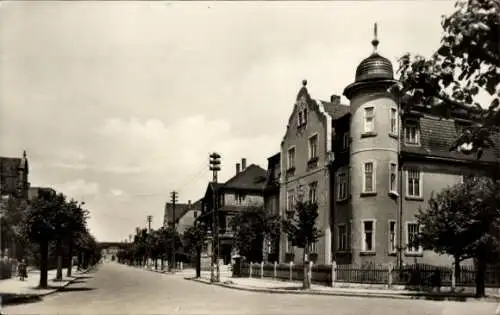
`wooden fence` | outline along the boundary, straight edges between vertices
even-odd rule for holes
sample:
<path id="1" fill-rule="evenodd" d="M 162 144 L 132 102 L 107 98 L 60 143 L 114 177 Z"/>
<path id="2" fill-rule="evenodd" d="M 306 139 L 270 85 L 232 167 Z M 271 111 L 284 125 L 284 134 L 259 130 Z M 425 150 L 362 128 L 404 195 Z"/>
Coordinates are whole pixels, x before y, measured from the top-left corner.
<path id="1" fill-rule="evenodd" d="M 475 271 L 473 266 L 461 266 L 459 275 L 455 275 L 454 268 L 446 266 L 437 266 L 421 264 L 417 264 L 395 267 L 388 265 L 354 266 L 356 265 L 337 265 L 335 262 L 330 265 L 312 265 L 311 276 L 312 274 L 312 283 L 327 285 L 332 285 L 346 283 L 384 285 L 391 286 L 396 285 L 410 287 L 446 287 L 475 286 Z M 303 265 L 290 263 L 289 264 L 243 263 L 240 272 L 240 277 L 263 278 L 270 278 L 289 281 L 299 281 L 303 279 L 304 273 Z M 486 287 L 500 288 L 500 267 L 490 267 L 486 273 Z"/>

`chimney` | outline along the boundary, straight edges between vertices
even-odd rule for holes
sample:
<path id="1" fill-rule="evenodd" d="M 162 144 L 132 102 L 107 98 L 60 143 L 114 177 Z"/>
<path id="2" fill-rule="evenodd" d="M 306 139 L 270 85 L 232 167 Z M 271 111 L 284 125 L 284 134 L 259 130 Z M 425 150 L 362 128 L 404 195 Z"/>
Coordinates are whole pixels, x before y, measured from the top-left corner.
<path id="1" fill-rule="evenodd" d="M 240 172 L 240 163 L 236 163 L 236 174 L 237 176 Z"/>
<path id="2" fill-rule="evenodd" d="M 246 168 L 246 158 L 242 158 L 241 162 L 242 170 L 243 172 Z"/>
<path id="3" fill-rule="evenodd" d="M 342 98 L 338 95 L 334 95 L 336 94 L 332 95 L 331 94 L 330 102 L 334 104 L 340 104 L 340 98 Z"/>

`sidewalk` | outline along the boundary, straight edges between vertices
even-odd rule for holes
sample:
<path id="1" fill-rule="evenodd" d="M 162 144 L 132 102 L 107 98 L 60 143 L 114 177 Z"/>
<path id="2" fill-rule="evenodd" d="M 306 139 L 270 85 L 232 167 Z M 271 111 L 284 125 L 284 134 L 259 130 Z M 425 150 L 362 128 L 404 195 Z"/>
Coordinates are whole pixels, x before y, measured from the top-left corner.
<path id="1" fill-rule="evenodd" d="M 0 306 L 5 304 L 39 298 L 46 295 L 51 294 L 65 287 L 75 280 L 81 275 L 91 270 L 77 271 L 75 266 L 72 271 L 72 277 L 66 277 L 66 269 L 63 269 L 63 281 L 55 281 L 56 274 L 57 270 L 48 270 L 48 289 L 39 289 L 38 287 L 40 276 L 40 270 L 32 270 L 28 272 L 28 278 L 21 282 L 18 277 L 13 277 L 8 279 L 0 280 Z"/>
<path id="2" fill-rule="evenodd" d="M 428 292 L 404 290 L 378 289 L 352 288 L 342 288 L 311 284 L 311 289 L 307 290 L 302 290 L 302 283 L 297 281 L 290 282 L 265 278 L 234 278 L 229 275 L 221 275 L 219 283 L 213 283 L 216 285 L 228 288 L 248 291 L 281 294 L 296 294 L 317 295 L 340 296 L 365 297 L 387 298 L 398 299 L 418 299 L 439 300 L 462 301 L 478 301 L 471 292 Z M 191 271 L 191 277 L 185 277 L 185 279 L 210 284 L 210 272 L 202 272 L 201 277 L 196 280 L 194 271 Z M 500 302 L 500 296 L 497 289 L 497 294 L 492 294 L 480 300 L 484 301 Z"/>

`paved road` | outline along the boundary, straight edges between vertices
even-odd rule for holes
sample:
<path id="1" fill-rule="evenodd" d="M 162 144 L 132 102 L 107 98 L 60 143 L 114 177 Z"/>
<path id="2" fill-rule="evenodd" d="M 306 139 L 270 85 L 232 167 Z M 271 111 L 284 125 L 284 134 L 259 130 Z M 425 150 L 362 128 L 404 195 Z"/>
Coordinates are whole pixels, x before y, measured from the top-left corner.
<path id="1" fill-rule="evenodd" d="M 39 302 L 5 307 L 4 312 L 8 314 L 93 314 L 253 314 L 328 314 L 337 315 L 372 314 L 395 315 L 407 314 L 424 315 L 494 315 L 497 305 L 484 302 L 446 302 L 368 298 L 266 294 L 234 290 L 186 280 L 176 275 L 165 275 L 112 263 L 107 263 L 100 266 L 98 270 L 68 287 L 67 291 L 48 296 Z"/>

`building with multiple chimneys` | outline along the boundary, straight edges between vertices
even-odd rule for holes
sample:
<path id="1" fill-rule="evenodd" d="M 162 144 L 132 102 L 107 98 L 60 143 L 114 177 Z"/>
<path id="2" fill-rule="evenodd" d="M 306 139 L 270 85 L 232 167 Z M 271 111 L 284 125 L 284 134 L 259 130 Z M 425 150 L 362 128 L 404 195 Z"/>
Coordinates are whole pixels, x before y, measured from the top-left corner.
<path id="1" fill-rule="evenodd" d="M 466 112 L 454 111 L 447 117 L 438 116 L 427 105 L 415 106 L 411 111 L 401 112 L 397 98 L 390 91 L 398 83 L 394 78 L 392 63 L 377 52 L 378 42 L 375 30 L 375 38 L 372 42 L 374 50 L 372 54 L 361 62 L 356 70 L 354 82 L 345 88 L 343 94 L 349 99 L 349 104 L 340 104 L 340 96 L 332 96 L 329 102 L 314 99 L 308 94 L 306 80 L 297 96 L 281 145 L 281 152 L 269 158 L 269 173 L 275 183 L 279 166 L 279 208 L 283 216 L 293 213 L 296 200 L 312 200 L 318 204 L 319 215 L 317 224 L 323 235 L 316 244 L 311 245 L 310 252 L 317 254 L 317 263 L 329 263 L 334 260 L 342 264 L 414 263 L 445 264 L 451 263 L 451 257 L 430 252 L 411 244 L 419 229 L 415 216 L 421 207 L 425 208 L 432 193 L 462 181 L 465 176 L 483 174 L 500 178 L 500 137 L 496 137 L 496 147 L 485 150 L 480 160 L 466 150 L 450 151 L 454 141 L 465 130 L 474 123 L 467 118 Z M 280 260 L 293 256 L 296 262 L 302 260 L 301 249 L 292 247 L 284 234 L 280 243 Z"/>
<path id="2" fill-rule="evenodd" d="M 455 140 L 476 122 L 470 120 L 466 111 L 451 110 L 446 117 L 433 111 L 433 107 L 425 104 L 413 106 L 411 110 L 401 110 L 397 96 L 392 92 L 398 85 L 391 62 L 377 52 L 378 42 L 375 24 L 375 35 L 372 54 L 362 61 L 356 69 L 354 82 L 344 88 L 343 95 L 349 100 L 349 104 L 342 104 L 340 96 L 334 95 L 327 101 L 313 99 L 307 89 L 307 81 L 303 81 L 289 118 L 279 152 L 268 158 L 267 172 L 256 165 L 246 166 L 246 159 L 236 166 L 236 175 L 225 183 L 209 183 L 202 204 L 202 213 L 211 213 L 215 194 L 220 209 L 218 219 L 221 235 L 221 255 L 227 263 L 231 250 L 231 235 L 228 223 L 232 215 L 250 203 L 264 206 L 269 213 L 280 213 L 283 217 L 293 214 L 297 200 L 317 202 L 319 215 L 316 223 L 323 236 L 309 248 L 310 257 L 321 265 L 335 261 L 340 264 L 424 263 L 429 264 L 449 264 L 453 261 L 451 257 L 424 250 L 413 242 L 419 230 L 415 216 L 421 208 L 425 208 L 432 194 L 462 181 L 467 176 L 488 175 L 500 180 L 500 136 L 492 137 L 496 143 L 493 148 L 485 149 L 480 160 L 467 146 L 451 150 Z M 279 262 L 302 260 L 302 249 L 293 247 L 284 233 L 278 242 L 268 248 L 268 252 L 277 254 Z"/>

